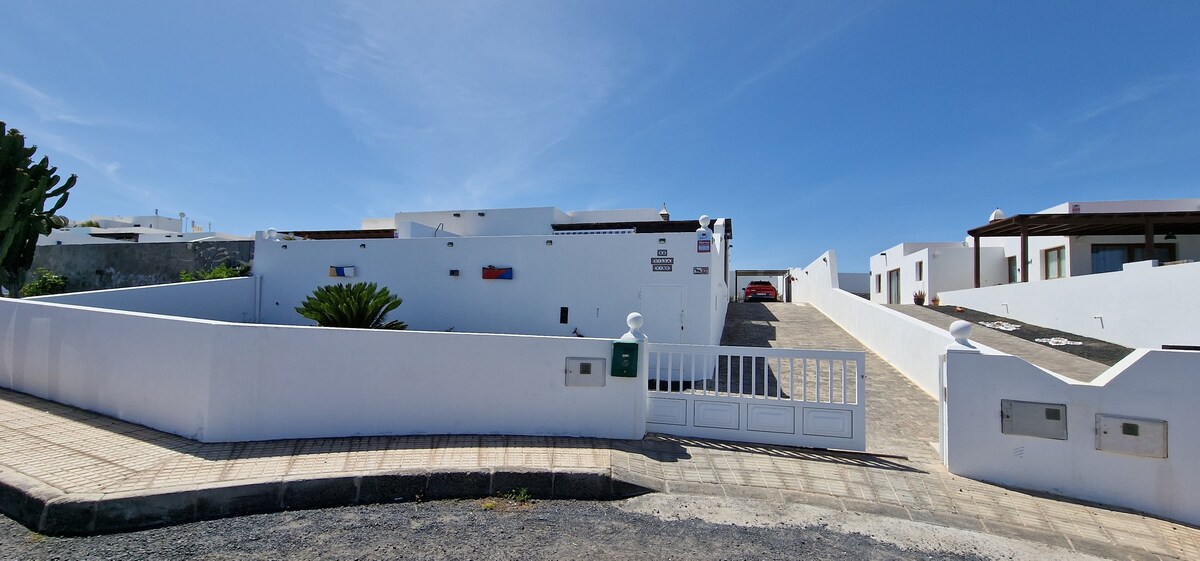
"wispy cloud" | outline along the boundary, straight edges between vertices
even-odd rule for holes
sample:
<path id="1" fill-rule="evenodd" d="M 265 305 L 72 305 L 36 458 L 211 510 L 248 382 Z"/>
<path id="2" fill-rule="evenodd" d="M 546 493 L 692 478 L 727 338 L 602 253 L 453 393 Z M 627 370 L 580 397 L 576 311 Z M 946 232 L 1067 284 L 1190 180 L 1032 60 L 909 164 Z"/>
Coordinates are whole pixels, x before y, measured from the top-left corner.
<path id="1" fill-rule="evenodd" d="M 782 21 L 781 28 L 787 30 L 788 35 L 796 36 L 796 40 L 788 45 L 754 72 L 737 83 L 718 103 L 724 103 L 736 97 L 748 88 L 786 67 L 830 39 L 836 36 L 860 19 L 877 8 L 881 2 L 877 1 L 865 5 L 853 12 L 846 14 L 826 26 L 823 20 L 817 23 L 822 27 L 803 33 L 796 34 L 795 29 L 799 27 L 803 29 L 808 27 L 803 20 L 807 19 L 807 15 L 800 13 L 799 7 Z"/>
<path id="2" fill-rule="evenodd" d="M 95 135 L 76 132 L 59 132 L 64 126 L 68 129 L 76 127 L 79 123 L 59 120 L 52 122 L 34 120 L 23 124 L 20 129 L 30 143 L 38 148 L 37 158 L 48 155 L 53 166 L 59 168 L 59 175 L 63 177 L 74 174 L 80 176 L 80 187 L 86 186 L 87 190 L 100 189 L 135 205 L 143 205 L 148 201 L 157 201 L 158 197 L 152 189 L 140 185 L 124 176 L 121 162 L 101 155 L 96 149 L 103 150 L 102 143 L 94 142 Z M 72 193 L 79 193 L 81 189 L 77 188 Z M 163 206 L 170 206 L 167 202 L 162 202 Z"/>
<path id="3" fill-rule="evenodd" d="M 1098 95 L 1058 114 L 1055 118 L 1029 123 L 1025 139 L 1036 164 L 1026 169 L 1040 180 L 1092 174 L 1099 170 L 1110 170 L 1141 165 L 1161 158 L 1162 154 L 1146 149 L 1147 143 L 1157 143 L 1163 134 L 1155 130 L 1157 118 L 1147 118 L 1162 109 L 1152 100 L 1170 97 L 1172 88 L 1183 85 L 1190 76 L 1184 72 L 1147 77 Z"/>
<path id="4" fill-rule="evenodd" d="M 341 114 L 360 140 L 381 157 L 392 161 L 411 193 L 437 193 L 428 204 L 443 208 L 451 199 L 463 206 L 493 204 L 525 191 L 543 189 L 551 180 L 539 166 L 539 158 L 571 136 L 609 100 L 621 79 L 619 56 L 608 42 L 552 3 L 533 6 L 482 3 L 345 5 L 337 24 L 314 28 L 306 40 L 318 86 L 326 102 Z"/>
<path id="5" fill-rule="evenodd" d="M 9 74 L 0 72 L 0 85 L 15 93 L 35 114 L 39 119 L 49 122 L 57 122 L 81 125 L 93 125 L 93 121 L 78 115 L 64 99 L 49 94 L 23 80 Z"/>
<path id="6" fill-rule="evenodd" d="M 741 95 L 769 77 L 789 67 L 850 27 L 879 6 L 882 2 L 874 1 L 850 12 L 833 15 L 814 15 L 807 6 L 798 6 L 776 21 L 772 27 L 763 30 L 758 38 L 764 44 L 751 53 L 772 53 L 762 60 L 747 61 L 745 68 L 737 67 L 728 80 L 733 85 L 723 93 L 719 91 L 695 104 L 678 108 L 635 132 L 632 136 L 640 137 L 677 123 L 695 120 L 704 114 L 736 100 Z"/>
<path id="7" fill-rule="evenodd" d="M 1129 106 L 1142 102 L 1166 90 L 1184 77 L 1180 74 L 1173 74 L 1164 76 L 1155 76 L 1144 81 L 1127 86 L 1117 91 L 1104 96 L 1086 105 L 1072 120 L 1072 124 L 1082 124 L 1107 114 L 1121 110 Z"/>
<path id="8" fill-rule="evenodd" d="M 36 119 L 21 125 L 22 132 L 39 148 L 39 154 L 58 154 L 72 158 L 96 173 L 92 177 L 99 176 L 115 194 L 138 203 L 152 197 L 152 192 L 148 189 L 134 185 L 120 174 L 122 164 L 118 161 L 100 155 L 95 148 L 102 145 L 83 139 L 95 138 L 97 133 L 104 134 L 113 126 L 130 126 L 108 119 L 99 119 L 81 114 L 69 102 L 11 74 L 0 72 L 0 88 L 4 88 L 15 94 L 16 98 L 28 108 Z M 83 176 L 91 175 L 78 170 L 64 171 Z M 62 161 L 54 157 L 54 164 L 61 167 Z"/>

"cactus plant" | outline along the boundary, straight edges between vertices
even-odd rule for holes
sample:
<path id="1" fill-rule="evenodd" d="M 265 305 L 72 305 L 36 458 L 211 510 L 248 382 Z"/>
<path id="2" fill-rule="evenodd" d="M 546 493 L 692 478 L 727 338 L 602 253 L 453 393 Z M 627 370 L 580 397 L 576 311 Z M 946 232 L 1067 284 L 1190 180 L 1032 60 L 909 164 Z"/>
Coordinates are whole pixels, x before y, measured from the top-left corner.
<path id="1" fill-rule="evenodd" d="M 64 227 L 67 219 L 54 214 L 67 203 L 68 192 L 76 183 L 76 175 L 71 175 L 61 186 L 56 167 L 50 166 L 48 157 L 44 157 L 35 164 L 32 159 L 37 146 L 26 147 L 24 136 L 17 129 L 6 129 L 6 124 L 0 121 L 0 285 L 6 288 L 11 296 L 15 297 L 19 294 L 32 261 L 39 235 L 48 235 L 52 229 Z M 49 199 L 56 199 L 48 210 L 45 205 Z"/>

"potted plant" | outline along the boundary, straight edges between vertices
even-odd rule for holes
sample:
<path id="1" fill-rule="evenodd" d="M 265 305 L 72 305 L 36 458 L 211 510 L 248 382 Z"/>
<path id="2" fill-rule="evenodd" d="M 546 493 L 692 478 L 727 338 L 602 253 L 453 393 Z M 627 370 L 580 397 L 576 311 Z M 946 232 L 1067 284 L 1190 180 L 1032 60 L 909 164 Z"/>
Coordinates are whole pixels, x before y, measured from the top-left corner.
<path id="1" fill-rule="evenodd" d="M 919 289 L 913 292 L 913 298 L 914 304 L 919 305 L 924 305 L 926 297 L 926 293 L 923 289 Z"/>
<path id="2" fill-rule="evenodd" d="M 935 293 L 934 293 L 931 299 L 931 305 L 934 306 L 940 306 L 941 304 L 940 297 Z"/>

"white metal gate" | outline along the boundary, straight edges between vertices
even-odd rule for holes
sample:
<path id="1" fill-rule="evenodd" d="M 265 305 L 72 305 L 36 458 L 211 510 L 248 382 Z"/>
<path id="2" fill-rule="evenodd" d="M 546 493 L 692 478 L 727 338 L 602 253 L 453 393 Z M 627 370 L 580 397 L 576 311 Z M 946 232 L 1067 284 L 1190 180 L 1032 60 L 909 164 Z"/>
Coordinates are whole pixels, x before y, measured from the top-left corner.
<path id="1" fill-rule="evenodd" d="M 865 354 L 861 352 L 647 343 L 650 386 L 648 396 L 647 430 L 671 435 L 805 447 L 865 451 Z"/>

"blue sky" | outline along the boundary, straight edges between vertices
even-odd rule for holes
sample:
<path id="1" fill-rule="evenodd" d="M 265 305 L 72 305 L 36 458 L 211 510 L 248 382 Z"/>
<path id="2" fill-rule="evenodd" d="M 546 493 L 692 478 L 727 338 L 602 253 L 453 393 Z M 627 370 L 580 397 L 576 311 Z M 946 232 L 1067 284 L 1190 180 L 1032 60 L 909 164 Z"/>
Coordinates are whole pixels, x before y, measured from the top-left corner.
<path id="1" fill-rule="evenodd" d="M 866 271 L 868 256 L 901 241 L 958 241 L 998 206 L 1010 214 L 1033 212 L 1067 200 L 1200 197 L 1200 2 L 570 2 L 301 2 L 7 1 L 0 43 L 0 119 L 25 133 L 62 172 L 80 175 L 65 215 L 180 213 L 222 231 L 358 228 L 361 219 L 402 211 L 555 205 L 563 210 L 656 207 L 666 202 L 675 219 L 711 214 L 734 218 L 734 267 L 773 268 L 806 264 L 828 248 L 837 249 L 842 271 Z"/>

